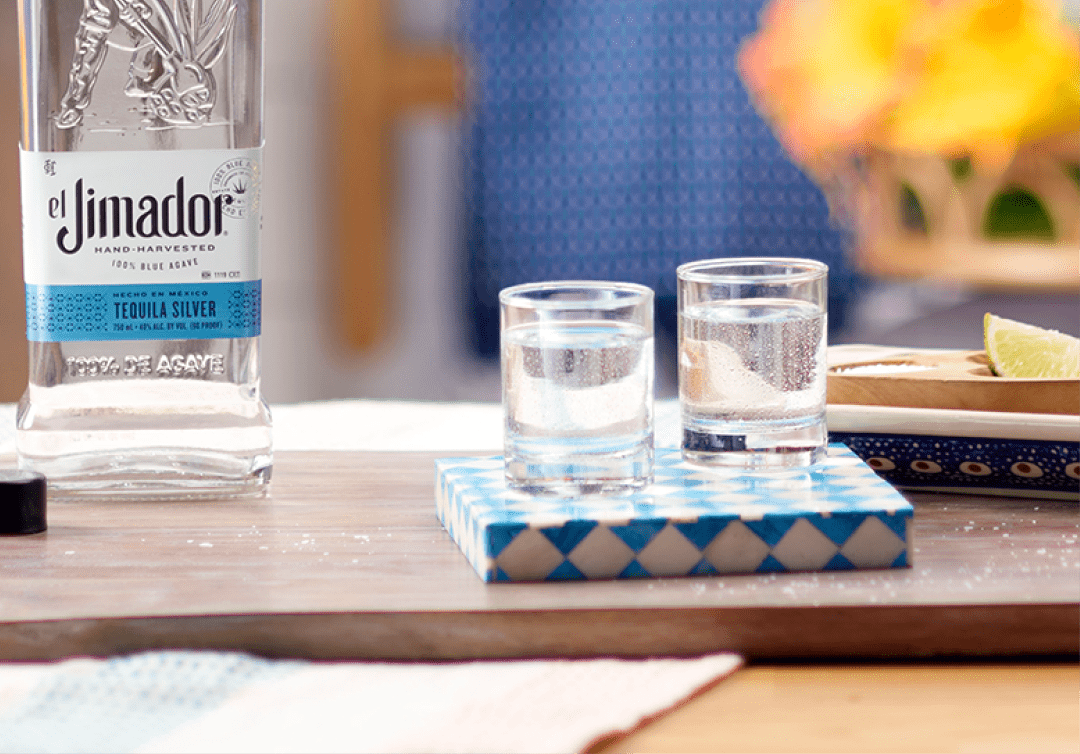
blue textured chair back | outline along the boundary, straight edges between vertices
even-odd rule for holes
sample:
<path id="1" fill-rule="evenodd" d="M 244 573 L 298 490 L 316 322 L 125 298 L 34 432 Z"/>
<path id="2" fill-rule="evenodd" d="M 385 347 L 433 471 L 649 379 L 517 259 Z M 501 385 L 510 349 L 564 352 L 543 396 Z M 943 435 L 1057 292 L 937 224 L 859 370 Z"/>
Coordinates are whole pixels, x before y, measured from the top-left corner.
<path id="1" fill-rule="evenodd" d="M 674 327 L 675 267 L 683 262 L 719 256 L 791 256 L 815 258 L 830 264 L 830 321 L 839 326 L 857 277 L 845 261 L 846 236 L 831 223 L 824 195 L 788 158 L 752 105 L 735 69 L 739 42 L 757 28 L 761 0 L 462 0 L 462 43 L 472 67 L 474 95 L 466 145 L 467 298 L 475 351 L 492 356 L 498 349 L 498 290 L 516 283 L 558 279 L 610 279 L 643 283 L 656 290 L 660 327 Z"/>

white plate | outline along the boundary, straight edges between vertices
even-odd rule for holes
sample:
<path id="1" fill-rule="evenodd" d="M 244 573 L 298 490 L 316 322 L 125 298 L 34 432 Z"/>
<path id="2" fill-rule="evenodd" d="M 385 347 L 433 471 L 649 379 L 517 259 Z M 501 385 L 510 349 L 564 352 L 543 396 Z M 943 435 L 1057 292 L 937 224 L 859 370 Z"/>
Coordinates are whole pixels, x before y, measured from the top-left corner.
<path id="1" fill-rule="evenodd" d="M 827 409 L 827 420 L 830 431 L 933 435 L 949 437 L 980 437 L 1019 440 L 1038 440 L 1080 443 L 1080 417 L 1071 415 L 1015 413 L 854 405 L 829 405 Z"/>

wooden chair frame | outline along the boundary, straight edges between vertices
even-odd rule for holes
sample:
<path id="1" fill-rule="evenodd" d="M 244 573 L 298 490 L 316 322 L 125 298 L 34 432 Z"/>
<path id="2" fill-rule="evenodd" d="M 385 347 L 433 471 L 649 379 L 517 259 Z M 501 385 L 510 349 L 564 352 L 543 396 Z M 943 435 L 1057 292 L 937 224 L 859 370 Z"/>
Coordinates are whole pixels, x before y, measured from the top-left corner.
<path id="1" fill-rule="evenodd" d="M 399 117 L 418 108 L 457 109 L 462 97 L 463 66 L 451 45 L 412 45 L 393 40 L 388 0 L 343 0 L 332 3 L 334 73 L 336 88 L 339 156 L 335 214 L 335 245 L 338 262 L 337 308 L 344 344 L 355 350 L 369 349 L 381 343 L 392 329 L 395 268 L 390 227 L 392 186 L 391 143 L 392 126 Z"/>

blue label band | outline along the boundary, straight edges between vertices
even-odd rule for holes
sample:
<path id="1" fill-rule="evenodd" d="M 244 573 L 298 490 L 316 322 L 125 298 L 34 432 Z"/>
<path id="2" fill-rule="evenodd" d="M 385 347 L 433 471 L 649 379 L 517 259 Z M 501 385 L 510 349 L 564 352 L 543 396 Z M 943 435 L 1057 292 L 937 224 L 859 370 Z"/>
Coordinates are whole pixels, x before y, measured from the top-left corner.
<path id="1" fill-rule="evenodd" d="M 143 285 L 49 286 L 26 284 L 27 340 L 40 342 L 209 339 L 255 337 L 261 333 L 261 281 Z"/>

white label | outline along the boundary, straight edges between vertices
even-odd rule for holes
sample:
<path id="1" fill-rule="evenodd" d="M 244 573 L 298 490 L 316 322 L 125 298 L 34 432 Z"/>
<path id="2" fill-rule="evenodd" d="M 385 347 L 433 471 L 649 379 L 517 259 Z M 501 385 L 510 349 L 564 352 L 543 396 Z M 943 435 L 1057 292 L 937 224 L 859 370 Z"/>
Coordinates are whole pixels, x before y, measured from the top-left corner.
<path id="1" fill-rule="evenodd" d="M 138 285 L 259 281 L 259 254 L 261 211 L 262 148 L 239 150 L 182 150 L 139 152 L 21 152 L 24 264 L 25 283 L 39 286 Z"/>

